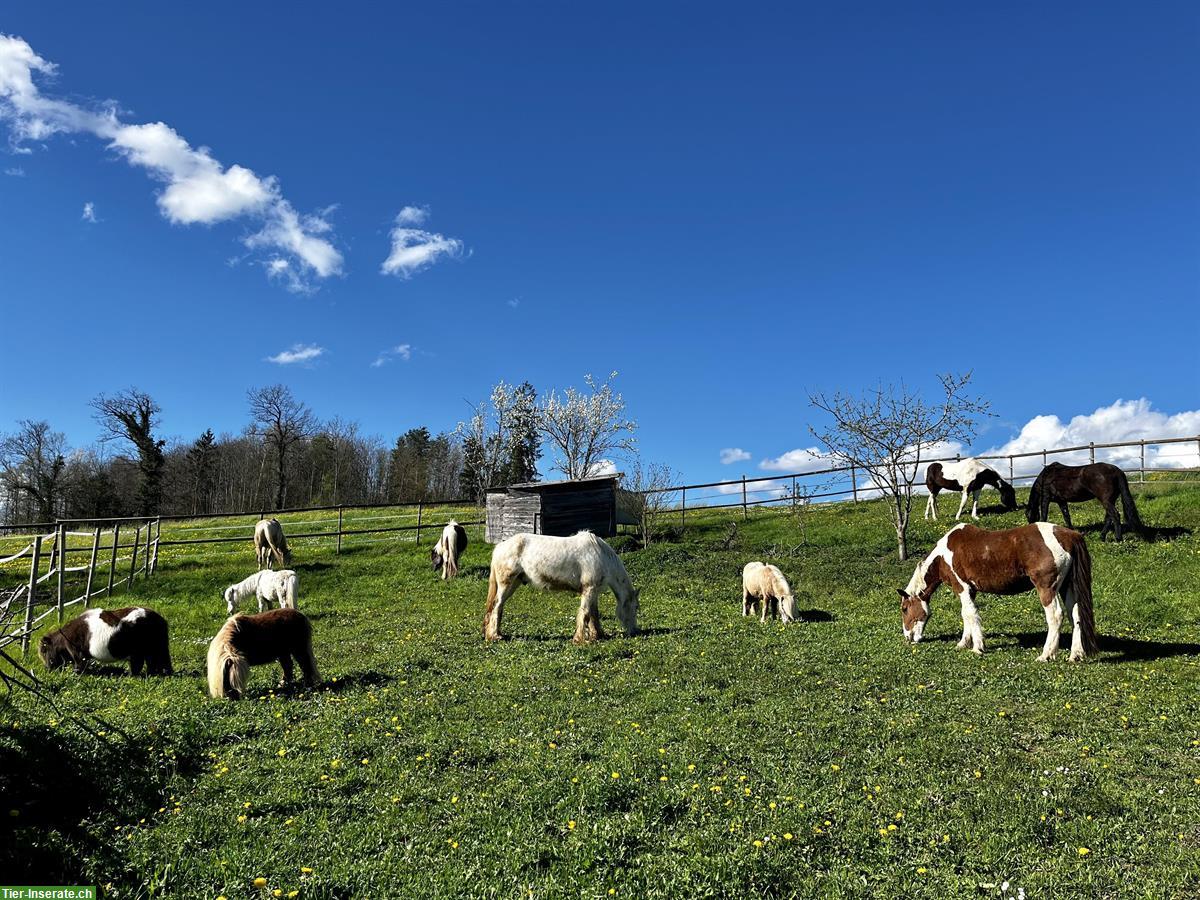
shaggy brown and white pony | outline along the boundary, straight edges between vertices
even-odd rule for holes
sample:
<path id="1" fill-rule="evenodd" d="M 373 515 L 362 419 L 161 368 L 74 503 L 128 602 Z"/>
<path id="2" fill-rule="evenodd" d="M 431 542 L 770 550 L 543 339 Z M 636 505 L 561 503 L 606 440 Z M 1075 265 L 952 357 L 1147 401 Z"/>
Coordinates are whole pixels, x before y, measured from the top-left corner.
<path id="1" fill-rule="evenodd" d="M 937 497 L 940 490 L 961 491 L 962 497 L 955 519 L 961 518 L 969 495 L 973 499 L 971 517 L 978 520 L 978 501 L 983 487 L 990 485 L 998 490 L 1005 510 L 1010 511 L 1017 509 L 1015 490 L 992 468 L 971 457 L 955 462 L 931 462 L 926 471 L 926 484 L 929 494 L 924 518 L 937 520 Z"/>
<path id="2" fill-rule="evenodd" d="M 254 542 L 259 568 L 270 568 L 273 562 L 280 567 L 290 564 L 292 557 L 280 522 L 274 518 L 261 520 L 256 524 L 254 534 Z"/>
<path id="3" fill-rule="evenodd" d="M 240 601 L 253 596 L 257 598 L 258 611 L 262 612 L 273 603 L 280 608 L 297 608 L 298 586 L 298 577 L 294 570 L 285 569 L 281 570 L 261 570 L 249 576 L 242 581 L 227 588 L 222 595 L 227 605 L 227 614 L 232 615 Z"/>
<path id="4" fill-rule="evenodd" d="M 617 598 L 617 616 L 628 636 L 636 634 L 639 595 L 618 555 L 605 541 L 588 531 L 582 531 L 569 538 L 531 534 L 518 534 L 497 544 L 492 554 L 487 605 L 483 623 L 483 636 L 490 641 L 501 639 L 501 620 L 505 601 L 524 583 L 543 590 L 580 592 L 581 598 L 577 616 L 574 642 L 579 643 L 604 638 L 598 607 L 598 596 L 607 586 Z"/>
<path id="5" fill-rule="evenodd" d="M 284 683 L 290 683 L 293 675 L 293 657 L 299 665 L 307 683 L 314 687 L 320 679 L 312 648 L 312 630 L 309 620 L 297 610 L 284 608 L 251 615 L 238 614 L 230 617 L 209 645 L 207 657 L 207 675 L 210 694 L 215 698 L 239 699 L 244 693 L 250 666 L 278 661 L 283 671 Z"/>
<path id="6" fill-rule="evenodd" d="M 131 675 L 140 675 L 144 664 L 148 675 L 171 675 L 173 671 L 169 648 L 167 620 L 153 610 L 142 607 L 128 607 L 114 610 L 90 609 L 57 630 L 44 635 L 39 645 L 39 655 L 47 669 L 53 670 L 71 664 L 77 674 L 83 673 L 92 659 L 101 663 L 113 663 L 123 660 L 129 660 Z"/>
<path id="7" fill-rule="evenodd" d="M 431 551 L 431 560 L 434 571 L 441 570 L 441 576 L 443 580 L 455 578 L 458 573 L 458 564 L 462 554 L 468 545 L 468 539 L 465 529 L 452 519 L 444 528 L 437 542 Z"/>
<path id="8" fill-rule="evenodd" d="M 761 603 L 761 622 L 765 622 L 768 615 L 775 616 L 776 611 L 784 624 L 798 619 L 799 611 L 788 582 L 778 567 L 757 561 L 746 564 L 742 571 L 743 599 L 742 616 L 753 614 L 755 606 Z"/>
<path id="9" fill-rule="evenodd" d="M 1021 593 L 1036 588 L 1045 612 L 1048 631 L 1040 661 L 1050 660 L 1057 651 L 1064 614 L 1073 624 L 1071 661 L 1077 661 L 1098 650 L 1092 603 L 1090 555 L 1082 534 L 1047 522 L 999 531 L 987 531 L 965 523 L 951 528 L 917 567 L 906 589 L 899 589 L 904 638 L 919 643 L 929 616 L 929 600 L 938 586 L 944 583 L 960 598 L 964 633 L 957 645 L 981 655 L 984 647 L 982 629 L 974 598 L 979 591 L 1005 595 Z"/>

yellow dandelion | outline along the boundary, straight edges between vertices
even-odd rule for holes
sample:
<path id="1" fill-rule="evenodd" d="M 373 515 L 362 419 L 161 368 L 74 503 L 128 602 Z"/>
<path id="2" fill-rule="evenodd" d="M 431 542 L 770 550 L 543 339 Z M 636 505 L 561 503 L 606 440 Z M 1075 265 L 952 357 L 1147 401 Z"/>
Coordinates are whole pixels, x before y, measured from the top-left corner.
<path id="1" fill-rule="evenodd" d="M 758 839 L 754 840 L 753 845 L 757 848 L 761 848 L 763 845 L 763 841 Z"/>
<path id="2" fill-rule="evenodd" d="M 1083 857 L 1089 855 L 1091 851 L 1089 848 L 1081 846 L 1077 851 L 1079 856 Z"/>
<path id="3" fill-rule="evenodd" d="M 835 771 L 840 771 L 840 765 L 836 764 L 831 764 L 831 770 L 837 772 Z"/>
<path id="4" fill-rule="evenodd" d="M 789 832 L 785 832 L 783 836 L 785 840 L 789 840 L 787 841 L 793 840 L 793 834 Z"/>
<path id="5" fill-rule="evenodd" d="M 301 866 L 300 871 L 304 874 L 312 874 L 314 870 L 312 868 L 305 866 Z"/>
<path id="6" fill-rule="evenodd" d="M 264 888 L 267 882 L 266 878 L 262 877 L 258 877 L 253 880 L 253 885 L 258 888 Z"/>
<path id="7" fill-rule="evenodd" d="M 621 774 L 617 771 L 613 771 L 610 776 L 614 779 L 619 779 Z"/>
<path id="8" fill-rule="evenodd" d="M 568 830 L 574 830 L 577 824 L 575 820 L 568 820 Z"/>

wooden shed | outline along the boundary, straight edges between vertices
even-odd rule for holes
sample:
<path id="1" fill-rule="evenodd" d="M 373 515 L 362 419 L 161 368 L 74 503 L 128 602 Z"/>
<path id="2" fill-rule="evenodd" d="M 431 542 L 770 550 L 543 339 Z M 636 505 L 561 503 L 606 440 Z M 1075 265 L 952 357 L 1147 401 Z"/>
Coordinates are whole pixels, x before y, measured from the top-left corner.
<path id="1" fill-rule="evenodd" d="M 507 487 L 489 489 L 487 493 L 486 541 L 496 543 L 520 532 L 561 536 L 569 536 L 586 529 L 604 538 L 616 534 L 617 518 L 617 474 L 583 479 L 515 484 Z"/>

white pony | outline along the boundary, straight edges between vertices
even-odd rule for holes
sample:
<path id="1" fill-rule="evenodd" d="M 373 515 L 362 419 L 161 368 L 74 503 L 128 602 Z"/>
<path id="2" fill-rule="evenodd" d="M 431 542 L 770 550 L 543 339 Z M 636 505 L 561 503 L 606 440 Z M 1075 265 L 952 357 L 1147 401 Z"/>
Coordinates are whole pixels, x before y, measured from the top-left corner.
<path id="1" fill-rule="evenodd" d="M 468 543 L 465 529 L 454 520 L 450 520 L 443 530 L 439 539 L 431 551 L 431 560 L 435 571 L 440 570 L 442 580 L 454 578 L 458 575 L 458 562 Z"/>
<path id="2" fill-rule="evenodd" d="M 581 592 L 574 642 L 580 643 L 605 637 L 600 621 L 597 599 L 605 587 L 610 588 L 617 600 L 617 616 L 628 636 L 637 633 L 636 619 L 639 608 L 639 595 L 618 555 L 606 542 L 588 531 L 582 531 L 569 538 L 531 534 L 518 534 L 499 543 L 494 549 L 491 562 L 488 599 L 483 624 L 483 636 L 490 641 L 502 639 L 500 629 L 504 603 L 523 583 L 544 590 Z"/>
<path id="3" fill-rule="evenodd" d="M 756 605 L 761 602 L 761 621 L 765 622 L 769 614 L 774 617 L 777 608 L 780 619 L 785 623 L 796 621 L 799 617 L 798 607 L 786 578 L 776 566 L 755 561 L 746 564 L 742 573 L 743 595 L 743 616 L 752 614 Z"/>
<path id="4" fill-rule="evenodd" d="M 290 563 L 292 556 L 289 548 L 280 522 L 275 518 L 261 520 L 255 524 L 254 541 L 259 568 L 270 568 L 273 562 L 281 567 Z"/>
<path id="5" fill-rule="evenodd" d="M 258 603 L 258 611 L 262 612 L 274 603 L 280 608 L 296 609 L 298 593 L 298 577 L 294 570 L 274 570 L 264 569 L 227 588 L 223 595 L 227 605 L 227 614 L 232 615 L 240 601 L 252 596 L 256 596 Z"/>
<path id="6" fill-rule="evenodd" d="M 1012 485 L 1002 479 L 994 469 L 974 458 L 968 458 L 953 462 L 931 462 L 926 471 L 926 483 L 929 493 L 924 519 L 937 519 L 937 495 L 942 490 L 961 491 L 962 497 L 955 519 L 961 518 L 969 495 L 973 500 L 971 517 L 978 520 L 978 502 L 983 487 L 990 485 L 999 491 L 1004 508 L 1009 512 L 1017 508 L 1016 496 Z"/>

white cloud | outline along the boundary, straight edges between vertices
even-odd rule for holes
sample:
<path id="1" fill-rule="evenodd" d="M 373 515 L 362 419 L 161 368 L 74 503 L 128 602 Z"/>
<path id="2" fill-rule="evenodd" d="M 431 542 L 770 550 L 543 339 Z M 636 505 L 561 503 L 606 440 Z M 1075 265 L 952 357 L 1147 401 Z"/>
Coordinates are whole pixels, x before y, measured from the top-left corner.
<path id="1" fill-rule="evenodd" d="M 720 451 L 720 461 L 722 465 L 727 465 L 751 459 L 752 455 L 748 452 L 740 448 L 725 448 Z"/>
<path id="2" fill-rule="evenodd" d="M 15 166 L 4 169 L 4 175 L 12 177 L 25 177 L 26 174 L 23 168 L 19 166 Z"/>
<path id="3" fill-rule="evenodd" d="M 280 365 L 290 365 L 300 363 L 309 363 L 321 356 L 325 353 L 325 349 L 315 344 L 304 345 L 299 343 L 294 345 L 289 349 L 267 358 L 268 362 Z"/>
<path id="4" fill-rule="evenodd" d="M 82 220 L 91 223 L 97 223 L 98 221 L 95 212 L 94 202 L 89 201 L 84 203 L 82 214 L 81 216 Z"/>
<path id="5" fill-rule="evenodd" d="M 372 367 L 380 367 L 392 361 L 393 359 L 398 358 L 406 362 L 411 360 L 413 349 L 411 344 L 406 343 L 395 346 L 389 350 L 382 351 L 378 356 L 371 364 Z"/>
<path id="6" fill-rule="evenodd" d="M 24 39 L 0 34 L 0 120 L 10 123 L 10 143 L 17 152 L 30 152 L 25 141 L 42 141 L 59 133 L 88 133 L 108 142 L 108 147 L 133 166 L 145 169 L 152 178 L 166 184 L 156 198 L 161 214 L 171 223 L 210 225 L 246 216 L 262 222 L 261 230 L 245 239 L 247 247 L 290 256 L 289 288 L 303 290 L 310 275 L 322 279 L 340 273 L 343 257 L 326 236 L 332 229 L 322 215 L 300 216 L 282 195 L 275 177 L 261 177 L 242 165 L 223 166 L 206 147 L 195 148 L 164 122 L 133 124 L 122 122 L 113 103 L 97 111 L 43 95 L 34 81 L 35 73 L 44 79 L 54 76 L 57 67 L 38 56 Z M 284 274 L 271 263 L 266 269 L 272 277 Z"/>
<path id="7" fill-rule="evenodd" d="M 764 459 L 759 464 L 759 468 L 768 471 L 780 471 L 794 473 L 808 472 L 830 467 L 832 463 L 822 452 L 818 447 L 792 449 L 777 457 Z"/>
<path id="8" fill-rule="evenodd" d="M 518 308 L 521 302 L 519 298 L 513 298 L 507 301 L 507 305 L 514 309 Z"/>
<path id="9" fill-rule="evenodd" d="M 748 503 L 752 503 L 781 498 L 789 493 L 791 487 L 778 480 L 772 480 L 746 481 L 746 495 Z M 738 481 L 720 485 L 717 488 L 718 493 L 724 495 L 742 495 L 742 482 Z"/>
<path id="10" fill-rule="evenodd" d="M 395 226 L 390 233 L 392 246 L 390 253 L 381 266 L 382 273 L 407 279 L 420 270 L 433 264 L 443 256 L 456 257 L 462 254 L 464 246 L 461 241 L 416 227 L 424 223 L 428 217 L 428 209 L 406 206 L 396 215 Z"/>

